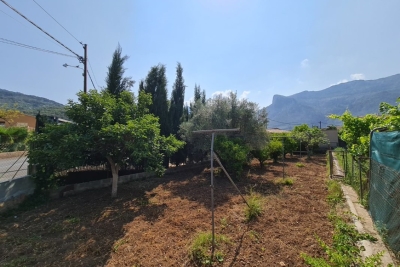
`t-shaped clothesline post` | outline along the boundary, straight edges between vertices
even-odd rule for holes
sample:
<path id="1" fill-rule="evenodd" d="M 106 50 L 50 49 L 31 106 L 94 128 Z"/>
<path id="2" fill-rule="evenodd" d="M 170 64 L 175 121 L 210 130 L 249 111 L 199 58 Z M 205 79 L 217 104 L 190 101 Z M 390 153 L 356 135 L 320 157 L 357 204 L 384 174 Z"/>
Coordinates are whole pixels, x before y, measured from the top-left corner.
<path id="1" fill-rule="evenodd" d="M 211 143 L 211 201 L 212 221 L 212 247 L 211 258 L 212 258 L 214 254 L 215 244 L 215 239 L 214 208 L 214 168 L 213 164 L 214 158 L 214 151 L 213 147 L 214 145 L 215 133 L 235 132 L 239 132 L 240 131 L 239 127 L 234 129 L 221 129 L 205 130 L 193 131 L 194 134 L 210 134 L 210 132 L 212 136 Z M 218 161 L 221 166 L 222 165 L 219 160 L 218 158 Z M 248 203 L 245 200 L 246 204 Z M 238 190 L 236 186 L 235 186 L 237 190 Z"/>

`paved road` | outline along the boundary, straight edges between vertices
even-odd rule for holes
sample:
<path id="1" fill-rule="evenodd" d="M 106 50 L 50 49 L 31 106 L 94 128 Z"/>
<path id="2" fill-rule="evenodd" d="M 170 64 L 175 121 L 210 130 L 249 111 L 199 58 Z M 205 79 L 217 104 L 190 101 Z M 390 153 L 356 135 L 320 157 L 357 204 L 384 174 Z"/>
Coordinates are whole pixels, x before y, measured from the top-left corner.
<path id="1" fill-rule="evenodd" d="M 13 177 L 16 178 L 27 175 L 28 163 L 27 158 L 28 157 L 24 156 L 19 159 L 18 157 L 5 159 L 0 159 L 0 182 L 4 182 L 13 179 Z"/>

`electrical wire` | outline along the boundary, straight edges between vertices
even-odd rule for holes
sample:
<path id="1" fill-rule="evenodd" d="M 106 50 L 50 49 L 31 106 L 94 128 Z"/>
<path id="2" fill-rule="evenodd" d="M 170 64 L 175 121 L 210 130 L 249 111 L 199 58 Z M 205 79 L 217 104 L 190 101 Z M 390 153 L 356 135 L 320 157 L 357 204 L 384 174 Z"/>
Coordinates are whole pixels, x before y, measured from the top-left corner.
<path id="1" fill-rule="evenodd" d="M 60 26 L 68 33 L 79 43 L 82 45 L 82 42 L 80 41 L 70 32 L 62 25 L 50 14 L 39 4 L 34 0 L 32 1 L 37 5 L 48 15 Z"/>
<path id="2" fill-rule="evenodd" d="M 10 5 L 4 0 L 0 0 L 2 2 L 11 9 L 22 17 L 33 25 L 41 31 L 47 35 L 62 46 L 76 56 L 80 62 L 83 62 L 84 60 L 82 56 L 80 56 L 65 45 L 59 41 L 51 35 L 45 31 L 40 27 L 26 17 L 13 7 Z"/>
<path id="3" fill-rule="evenodd" d="M 89 65 L 94 77 L 94 79 L 98 87 L 100 87 L 98 83 L 94 72 L 91 65 L 89 58 L 87 58 L 87 59 L 89 63 Z"/>
<path id="4" fill-rule="evenodd" d="M 94 88 L 95 89 L 97 90 L 94 84 L 90 74 L 88 70 L 87 73 L 88 74 Z"/>
<path id="5" fill-rule="evenodd" d="M 63 56 L 75 58 L 75 56 L 61 53 L 49 50 L 36 47 L 20 43 L 3 38 L 0 38 L 0 42 L 3 43 L 11 45 L 13 45 L 21 47 L 38 51 L 50 53 Z"/>

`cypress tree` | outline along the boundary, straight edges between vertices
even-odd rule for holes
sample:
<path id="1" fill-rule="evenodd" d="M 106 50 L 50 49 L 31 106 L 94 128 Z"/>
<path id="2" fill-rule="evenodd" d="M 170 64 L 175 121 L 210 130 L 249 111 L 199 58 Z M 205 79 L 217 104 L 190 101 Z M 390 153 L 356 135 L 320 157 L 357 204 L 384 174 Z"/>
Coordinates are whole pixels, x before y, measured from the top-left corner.
<path id="1" fill-rule="evenodd" d="M 122 49 L 119 43 L 116 49 L 113 54 L 112 62 L 108 68 L 107 76 L 105 80 L 106 82 L 106 88 L 105 90 L 114 95 L 118 97 L 121 92 L 128 90 L 133 86 L 134 82 L 131 77 L 124 77 L 125 68 L 123 66 L 129 57 L 127 56 L 122 56 Z"/>
<path id="2" fill-rule="evenodd" d="M 177 63 L 176 73 L 176 77 L 171 96 L 170 115 L 171 129 L 171 133 L 173 134 L 177 134 L 181 120 L 183 115 L 185 90 L 184 79 L 182 75 L 183 73 L 183 69 L 180 63 Z"/>

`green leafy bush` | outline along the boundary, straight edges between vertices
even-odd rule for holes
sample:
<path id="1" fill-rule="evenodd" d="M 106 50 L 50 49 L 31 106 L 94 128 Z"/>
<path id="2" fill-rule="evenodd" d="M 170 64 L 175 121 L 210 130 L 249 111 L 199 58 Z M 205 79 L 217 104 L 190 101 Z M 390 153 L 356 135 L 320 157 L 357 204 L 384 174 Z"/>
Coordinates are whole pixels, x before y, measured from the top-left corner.
<path id="1" fill-rule="evenodd" d="M 242 140 L 236 139 L 229 139 L 225 136 L 217 136 L 215 143 L 215 150 L 219 156 L 224 166 L 228 172 L 233 178 L 237 178 L 241 175 L 243 170 L 243 166 L 247 163 L 249 151 L 248 147 L 244 145 Z"/>
<path id="2" fill-rule="evenodd" d="M 277 163 L 279 156 L 281 156 L 283 152 L 283 145 L 281 141 L 277 140 L 271 140 L 268 145 L 267 147 L 269 154 L 270 157 L 272 158 L 274 163 Z"/>

